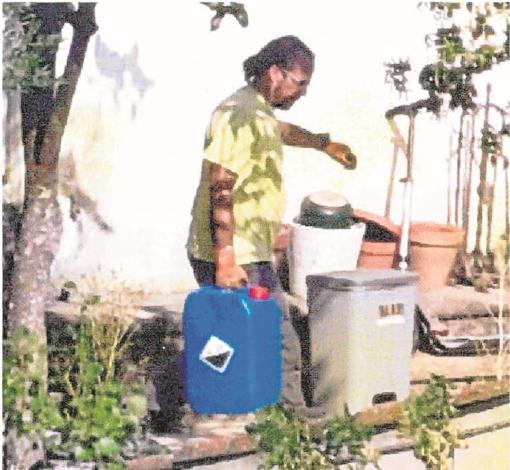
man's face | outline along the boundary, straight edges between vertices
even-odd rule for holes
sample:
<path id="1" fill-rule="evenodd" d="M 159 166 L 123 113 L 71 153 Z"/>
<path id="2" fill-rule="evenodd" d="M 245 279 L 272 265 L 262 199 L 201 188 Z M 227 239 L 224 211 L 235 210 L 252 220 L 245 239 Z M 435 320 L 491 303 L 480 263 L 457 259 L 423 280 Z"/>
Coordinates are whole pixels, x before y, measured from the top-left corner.
<path id="1" fill-rule="evenodd" d="M 306 66 L 298 66 L 286 69 L 276 65 L 277 69 L 273 75 L 270 99 L 271 103 L 274 107 L 279 109 L 288 110 L 301 96 L 305 95 L 313 72 L 313 67 L 310 65 Z"/>

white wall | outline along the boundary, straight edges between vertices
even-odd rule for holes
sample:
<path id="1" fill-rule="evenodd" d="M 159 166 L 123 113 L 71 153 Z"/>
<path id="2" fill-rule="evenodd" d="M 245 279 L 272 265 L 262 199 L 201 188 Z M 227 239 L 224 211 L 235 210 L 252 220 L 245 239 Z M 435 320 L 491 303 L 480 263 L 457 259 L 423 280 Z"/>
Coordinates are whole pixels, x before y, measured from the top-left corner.
<path id="1" fill-rule="evenodd" d="M 229 15 L 216 32 L 209 32 L 210 11 L 197 1 L 157 2 L 99 2 L 96 10 L 99 30 L 91 42 L 64 139 L 63 160 L 75 161 L 77 184 L 97 205 L 97 211 L 114 232 L 103 232 L 83 211 L 79 218 L 83 228 L 66 216 L 65 235 L 54 270 L 54 277 L 72 278 L 92 270 L 115 271 L 128 282 L 142 282 L 149 290 L 180 290 L 195 286 L 184 250 L 192 202 L 200 168 L 204 131 L 213 106 L 243 83 L 242 62 L 272 38 L 293 33 L 305 41 L 316 54 L 316 70 L 307 96 L 281 117 L 314 131 L 329 131 L 333 138 L 350 144 L 359 159 L 358 169 L 350 173 L 314 150 L 287 149 L 285 172 L 288 197 L 287 221 L 296 214 L 303 196 L 319 188 L 341 191 L 355 206 L 383 215 L 393 151 L 392 136 L 383 114 L 389 107 L 426 97 L 418 84 L 416 74 L 431 57 L 423 41 L 426 33 L 435 30 L 430 15 L 411 2 L 344 2 L 325 0 L 310 2 L 255 0 L 247 2 L 250 25 L 244 29 Z M 451 125 L 459 122 L 419 115 L 416 126 L 414 219 L 446 222 L 447 165 Z M 400 58 L 412 58 L 409 96 L 401 97 L 385 81 L 384 62 Z M 402 190 L 397 182 L 392 207 L 392 219 L 400 223 Z M 508 65 L 493 82 L 494 95 L 509 96 L 501 77 L 509 74 Z M 404 177 L 404 158 L 400 154 L 397 178 Z M 398 119 L 402 134 L 407 137 L 406 119 Z M 64 211 L 69 203 L 62 197 Z"/>

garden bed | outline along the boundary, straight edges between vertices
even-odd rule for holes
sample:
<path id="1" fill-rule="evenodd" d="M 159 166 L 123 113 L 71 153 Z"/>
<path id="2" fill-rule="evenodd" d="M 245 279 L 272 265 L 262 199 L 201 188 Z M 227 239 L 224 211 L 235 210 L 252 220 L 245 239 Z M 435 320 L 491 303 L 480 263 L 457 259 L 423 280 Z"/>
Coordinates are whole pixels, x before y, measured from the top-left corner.
<path id="1" fill-rule="evenodd" d="M 256 451 L 256 441 L 244 430 L 248 421 L 227 419 L 216 416 L 201 419 L 198 425 L 189 423 L 189 410 L 184 403 L 182 388 L 181 359 L 183 343 L 181 333 L 182 308 L 186 293 L 179 293 L 168 297 L 162 296 L 147 303 L 136 312 L 137 333 L 133 338 L 135 346 L 132 358 L 143 366 L 141 371 L 155 386 L 156 409 L 152 410 L 148 436 L 159 444 L 162 450 L 158 455 L 139 456 L 130 460 L 128 466 L 132 469 L 150 469 L 177 468 L 181 465 L 229 456 L 239 456 Z M 443 376 L 456 387 L 453 392 L 455 406 L 460 408 L 462 413 L 470 413 L 485 407 L 492 406 L 508 399 L 509 381 L 507 374 L 500 380 L 496 380 L 497 356 L 481 351 L 479 355 L 465 357 L 432 355 L 418 351 L 413 356 L 411 363 L 411 393 L 421 393 L 432 373 Z M 486 318 L 487 304 L 493 302 L 494 296 L 473 293 L 473 289 L 450 287 L 441 291 L 441 298 L 434 301 L 425 299 L 425 305 L 428 315 L 434 315 L 442 321 L 452 318 L 461 323 L 467 319 L 471 322 L 477 322 L 477 315 Z M 402 408 L 402 403 L 390 402 L 376 405 L 356 415 L 356 422 L 372 425 L 381 430 L 394 429 Z M 58 302 L 48 310 L 48 325 L 60 329 L 62 322 L 76 325 L 80 314 L 79 304 Z M 447 299 L 454 299 L 455 310 Z M 448 304 L 449 310 L 438 313 Z M 508 365 L 508 353 L 504 358 Z"/>

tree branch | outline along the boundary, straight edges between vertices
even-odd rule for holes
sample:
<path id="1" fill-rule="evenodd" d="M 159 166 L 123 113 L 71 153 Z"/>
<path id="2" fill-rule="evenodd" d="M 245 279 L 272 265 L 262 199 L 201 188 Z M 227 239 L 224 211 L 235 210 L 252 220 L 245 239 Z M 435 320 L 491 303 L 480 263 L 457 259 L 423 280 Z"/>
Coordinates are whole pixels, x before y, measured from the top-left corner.
<path id="1" fill-rule="evenodd" d="M 62 78 L 62 82 L 57 88 L 55 102 L 54 112 L 51 118 L 47 133 L 47 138 L 41 152 L 41 162 L 48 164 L 56 164 L 58 157 L 62 137 L 67 121 L 72 101 L 83 65 L 89 39 L 98 30 L 95 18 L 95 9 L 96 3 L 79 3 L 78 11 L 72 13 L 67 10 L 65 18 L 74 28 L 72 41 L 68 55 L 65 69 Z"/>
<path id="2" fill-rule="evenodd" d="M 397 106 L 389 110 L 385 113 L 385 117 L 389 120 L 394 118 L 397 115 L 406 115 L 410 117 L 412 115 L 416 115 L 420 108 L 424 108 L 428 111 L 438 112 L 441 102 L 440 98 L 436 95 L 432 95 L 426 99 L 419 100 L 410 104 Z"/>

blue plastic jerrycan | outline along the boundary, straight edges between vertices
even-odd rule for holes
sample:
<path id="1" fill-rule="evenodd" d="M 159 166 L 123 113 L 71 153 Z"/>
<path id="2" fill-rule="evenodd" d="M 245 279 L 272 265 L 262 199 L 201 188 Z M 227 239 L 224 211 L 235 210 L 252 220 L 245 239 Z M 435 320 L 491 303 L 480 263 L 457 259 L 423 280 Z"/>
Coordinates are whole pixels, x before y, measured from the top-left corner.
<path id="1" fill-rule="evenodd" d="M 254 286 L 234 290 L 224 289 L 213 286 L 205 286 L 189 294 L 185 302 L 183 323 L 185 370 L 185 388 L 187 401 L 195 411 L 206 414 L 241 414 L 251 412 L 278 401 L 281 393 L 282 359 L 281 310 L 266 288 Z"/>

